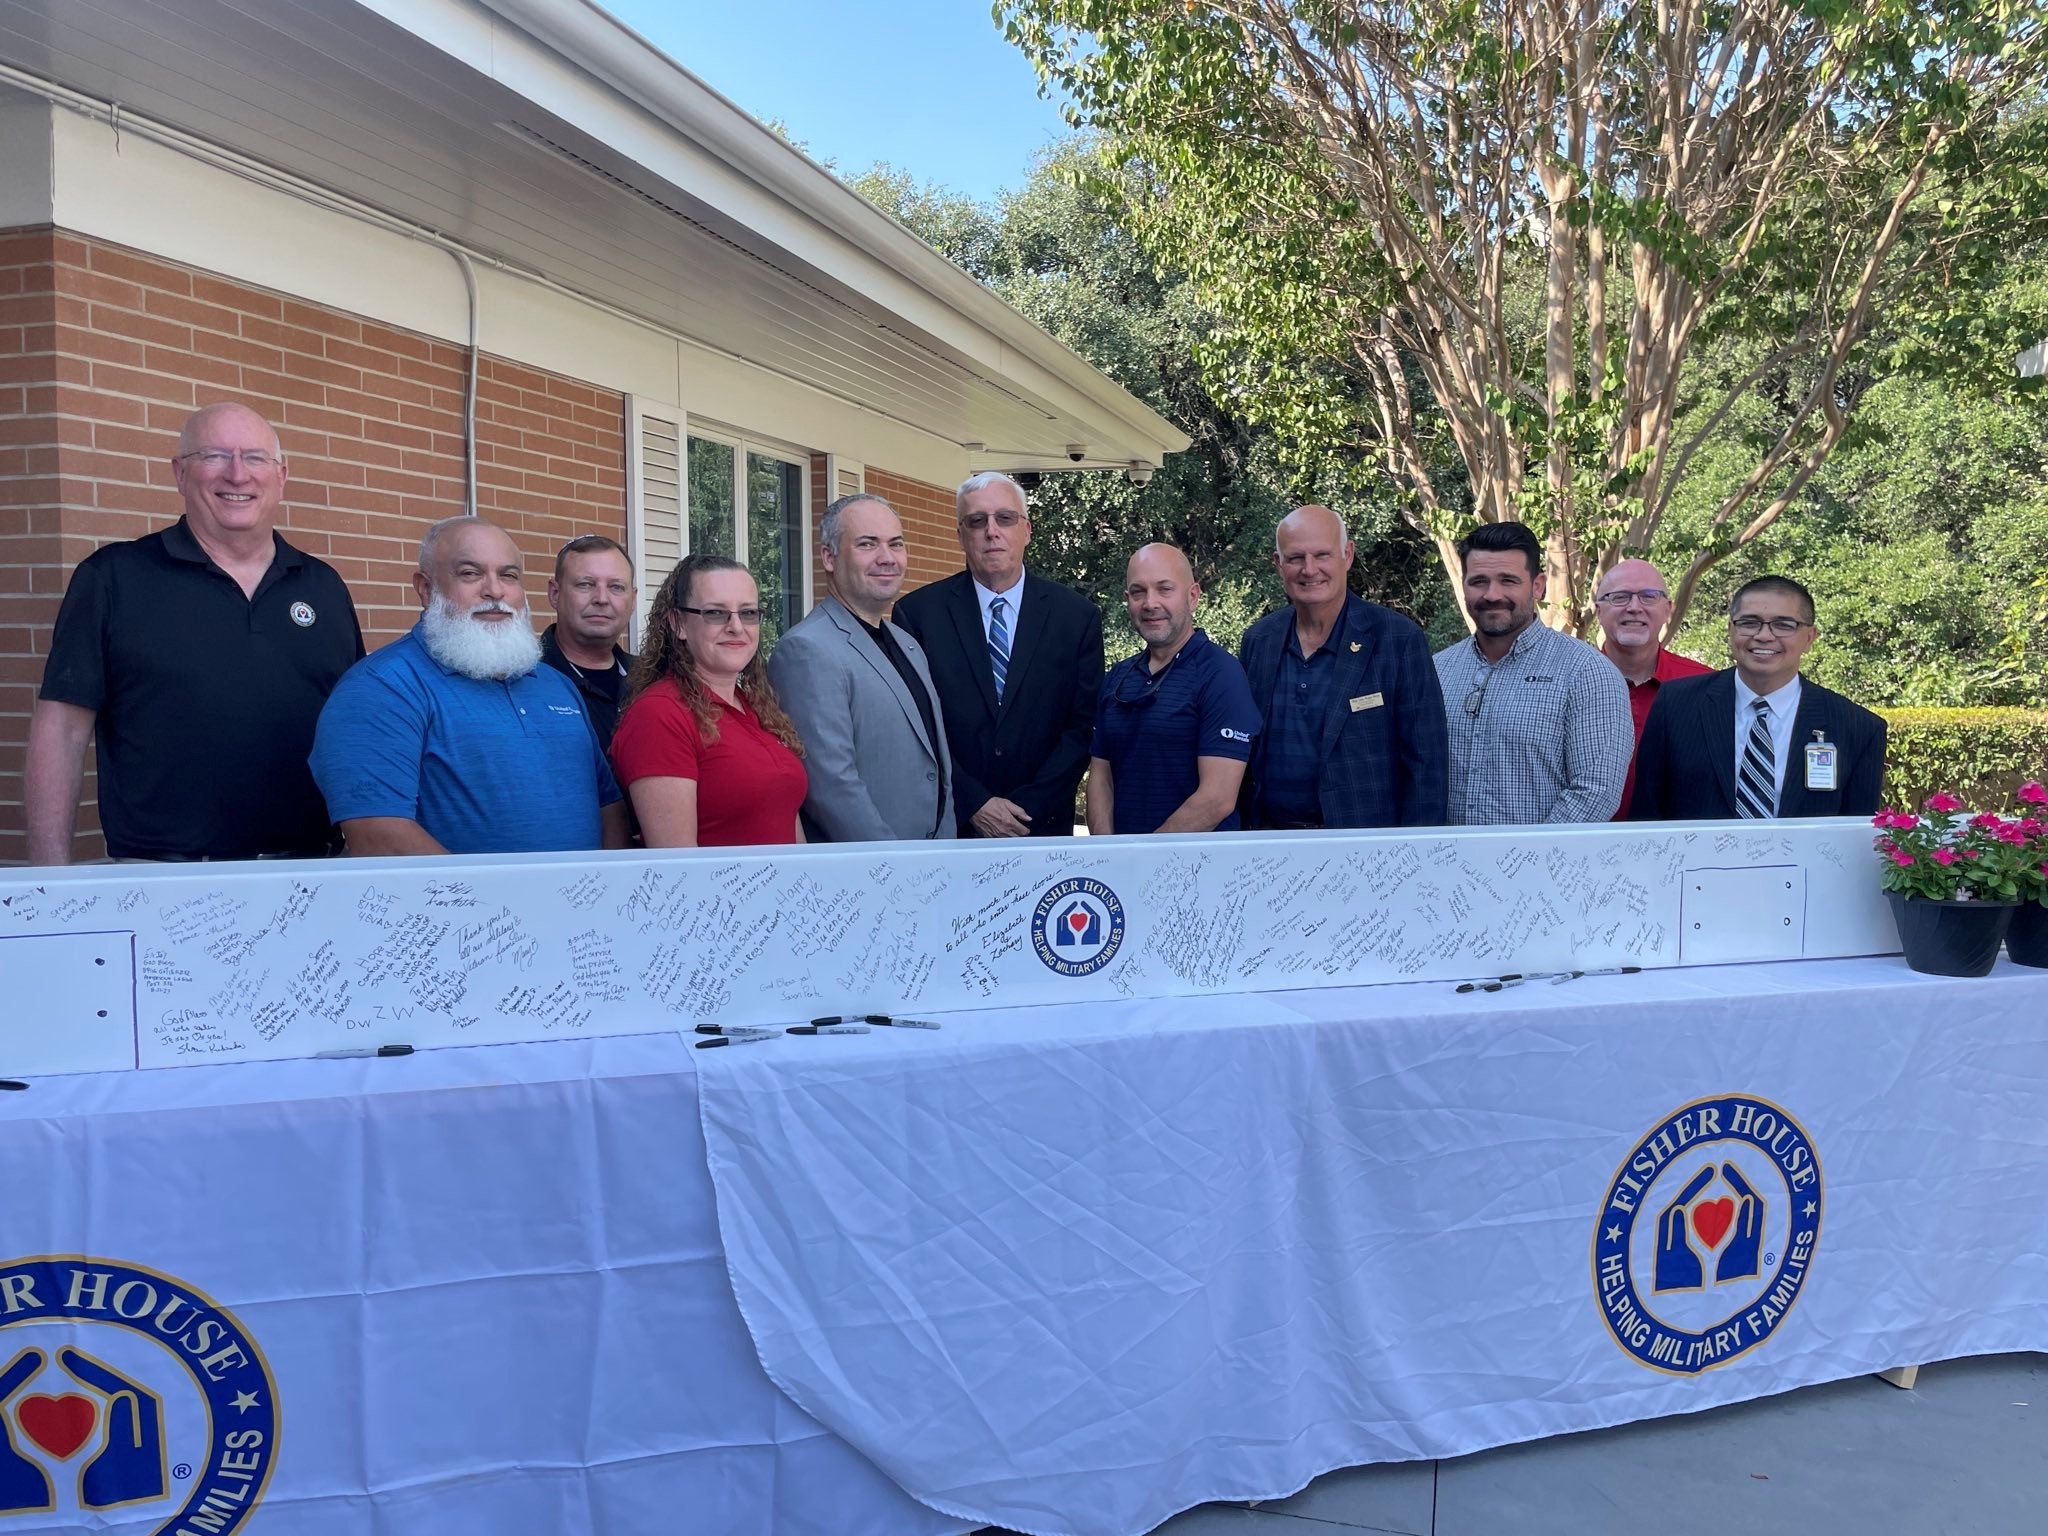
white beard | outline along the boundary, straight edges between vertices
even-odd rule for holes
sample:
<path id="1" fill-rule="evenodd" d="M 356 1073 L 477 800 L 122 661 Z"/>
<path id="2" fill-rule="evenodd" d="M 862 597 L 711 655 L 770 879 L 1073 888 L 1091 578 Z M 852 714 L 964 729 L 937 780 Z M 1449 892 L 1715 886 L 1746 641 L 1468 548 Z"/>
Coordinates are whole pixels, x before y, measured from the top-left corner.
<path id="1" fill-rule="evenodd" d="M 431 656 L 445 668 L 476 680 L 506 680 L 533 672 L 541 657 L 541 641 L 532 629 L 529 605 L 523 601 L 517 611 L 500 602 L 483 602 L 467 610 L 457 609 L 437 591 L 421 620 L 421 640 Z M 514 615 L 510 622 L 483 623 L 474 616 L 488 611 Z"/>

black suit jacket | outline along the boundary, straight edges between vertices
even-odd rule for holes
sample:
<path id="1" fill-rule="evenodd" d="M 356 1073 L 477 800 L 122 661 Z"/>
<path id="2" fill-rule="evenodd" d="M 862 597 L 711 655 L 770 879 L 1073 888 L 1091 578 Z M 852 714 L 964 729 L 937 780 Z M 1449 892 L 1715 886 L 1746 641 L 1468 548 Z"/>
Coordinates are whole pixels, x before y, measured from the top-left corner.
<path id="1" fill-rule="evenodd" d="M 942 710 L 953 763 L 957 825 L 961 837 L 977 835 L 970 819 L 993 795 L 1015 801 L 1030 817 L 1033 836 L 1067 836 L 1073 832 L 1075 791 L 1087 768 L 1097 700 L 1104 669 L 1101 614 L 1093 602 L 1069 588 L 1028 572 L 1015 620 L 1006 689 L 998 707 L 986 635 L 971 575 L 964 571 L 913 591 L 898 602 L 892 618 L 923 645 Z"/>
<path id="2" fill-rule="evenodd" d="M 1634 796 L 1629 819 L 1651 821 L 1737 819 L 1735 748 L 1736 691 L 1733 669 L 1664 682 L 1657 693 L 1638 751 Z M 1803 676 L 1779 808 L 1781 818 L 1872 814 L 1880 807 L 1887 728 L 1882 718 Z M 1829 792 L 1806 789 L 1804 749 L 1818 730 L 1838 748 L 1837 788 Z"/>
<path id="3" fill-rule="evenodd" d="M 1326 827 L 1442 826 L 1447 816 L 1449 757 L 1447 723 L 1441 687 L 1424 632 L 1414 622 L 1385 607 L 1351 595 L 1346 598 L 1341 642 L 1332 654 L 1336 670 L 1320 735 L 1319 801 Z M 1245 828 L 1261 828 L 1274 692 L 1283 652 L 1294 629 L 1295 613 L 1290 604 L 1260 619 L 1245 632 L 1239 652 L 1257 706 L 1270 727 L 1258 737 L 1240 792 L 1239 809 Z M 1354 709 L 1352 700 L 1373 701 Z"/>

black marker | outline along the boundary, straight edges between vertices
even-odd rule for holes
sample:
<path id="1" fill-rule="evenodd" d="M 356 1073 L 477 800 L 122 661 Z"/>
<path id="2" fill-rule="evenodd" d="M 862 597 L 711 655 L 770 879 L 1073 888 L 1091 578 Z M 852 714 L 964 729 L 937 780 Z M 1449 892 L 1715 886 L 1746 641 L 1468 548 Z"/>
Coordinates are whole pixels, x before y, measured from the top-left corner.
<path id="1" fill-rule="evenodd" d="M 704 1039 L 694 1042 L 696 1048 L 703 1049 L 750 1043 L 755 1043 L 779 1037 L 777 1031 L 765 1031 L 757 1034 L 728 1034 Z"/>
<path id="2" fill-rule="evenodd" d="M 1509 983 L 1518 983 L 1524 979 L 1521 973 L 1508 973 L 1489 982 L 1470 981 L 1458 985 L 1456 991 L 1461 994 L 1476 991 L 1494 991 Z"/>
<path id="3" fill-rule="evenodd" d="M 865 1023 L 834 1023 L 828 1024 L 815 1023 L 808 1025 L 792 1026 L 785 1032 L 792 1035 L 849 1035 L 870 1033 L 870 1027 Z"/>
<path id="4" fill-rule="evenodd" d="M 943 1026 L 937 1021 L 895 1017 L 887 1015 L 868 1015 L 868 1022 L 893 1027 L 937 1030 Z"/>
<path id="5" fill-rule="evenodd" d="M 0 1079 L 0 1091 L 26 1091 L 30 1085 L 25 1081 L 10 1079 Z"/>
<path id="6" fill-rule="evenodd" d="M 1623 965 L 1623 966 L 1582 970 L 1575 970 L 1555 975 L 1552 979 L 1553 985 L 1586 976 L 1624 974 L 1639 974 L 1643 968 L 1639 966 Z"/>
<path id="7" fill-rule="evenodd" d="M 779 1032 L 770 1026 L 725 1026 L 713 1024 L 701 1024 L 695 1027 L 695 1032 L 699 1034 L 719 1036 L 742 1037 L 762 1034 L 771 1035 Z"/>
<path id="8" fill-rule="evenodd" d="M 414 1053 L 414 1047 L 409 1044 L 387 1044 L 373 1048 L 367 1047 L 330 1050 L 315 1053 L 315 1059 L 347 1059 L 381 1057 L 398 1057 L 407 1056 Z"/>

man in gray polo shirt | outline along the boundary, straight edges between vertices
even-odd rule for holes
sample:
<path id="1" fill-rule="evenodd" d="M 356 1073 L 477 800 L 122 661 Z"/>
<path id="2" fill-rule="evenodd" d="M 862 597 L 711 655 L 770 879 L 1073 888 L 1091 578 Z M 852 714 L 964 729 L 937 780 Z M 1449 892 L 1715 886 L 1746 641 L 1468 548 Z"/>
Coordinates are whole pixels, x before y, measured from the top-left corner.
<path id="1" fill-rule="evenodd" d="M 1619 806 L 1635 743 L 1626 681 L 1595 647 L 1535 621 L 1545 590 L 1541 545 L 1523 524 L 1511 522 L 1482 525 L 1457 544 L 1463 567 L 1463 598 L 1476 633 L 1436 654 L 1434 661 L 1444 696 L 1450 743 L 1449 823 L 1456 825 L 1600 822 L 1610 820 Z"/>

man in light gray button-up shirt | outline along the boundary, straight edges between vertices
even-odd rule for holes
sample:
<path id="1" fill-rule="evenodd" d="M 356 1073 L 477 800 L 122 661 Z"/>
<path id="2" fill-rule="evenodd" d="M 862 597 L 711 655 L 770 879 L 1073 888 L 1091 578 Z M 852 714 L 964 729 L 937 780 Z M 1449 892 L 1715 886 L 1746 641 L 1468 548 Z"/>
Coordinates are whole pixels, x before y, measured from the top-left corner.
<path id="1" fill-rule="evenodd" d="M 1635 743 L 1626 681 L 1595 647 L 1536 622 L 1535 612 L 1545 593 L 1541 546 L 1522 523 L 1483 524 L 1460 542 L 1464 602 L 1477 632 L 1434 656 L 1445 703 L 1450 742 L 1449 823 L 1456 825 L 1607 822 L 1619 807 Z"/>

